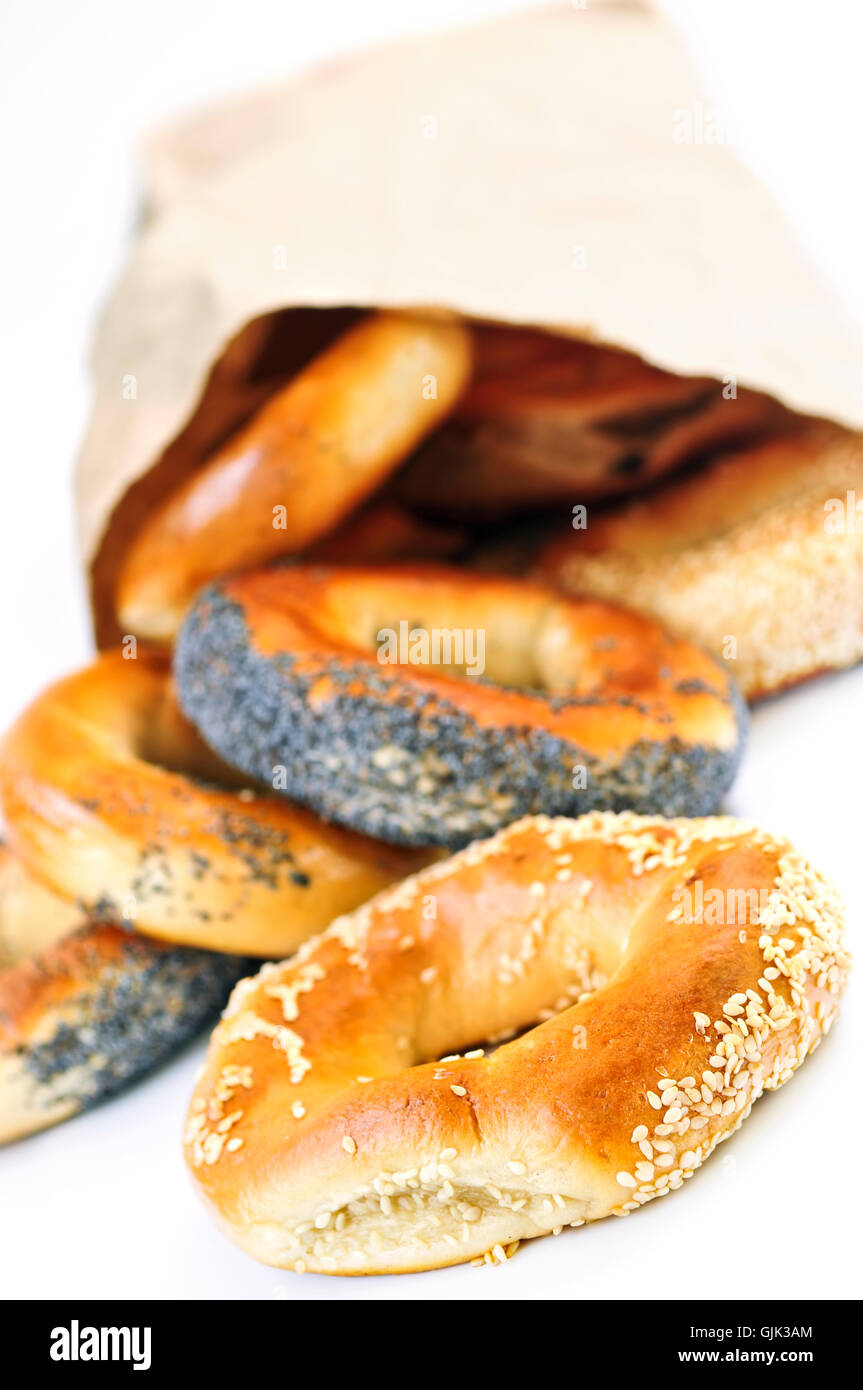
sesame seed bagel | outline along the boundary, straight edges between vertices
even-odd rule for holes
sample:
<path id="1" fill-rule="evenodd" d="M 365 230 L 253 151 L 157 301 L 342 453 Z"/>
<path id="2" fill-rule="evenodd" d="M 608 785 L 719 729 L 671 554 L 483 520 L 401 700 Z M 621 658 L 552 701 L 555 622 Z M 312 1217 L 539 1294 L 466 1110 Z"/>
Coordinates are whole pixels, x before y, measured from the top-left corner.
<path id="1" fill-rule="evenodd" d="M 509 1253 L 514 1242 L 634 1209 L 678 1187 L 739 1124 L 760 1095 L 783 1084 L 831 1027 L 847 972 L 842 909 L 833 888 L 786 843 L 734 818 L 669 821 L 626 814 L 524 820 L 386 892 L 306 945 L 291 959 L 238 984 L 214 1036 L 189 1112 L 185 1154 L 196 1183 L 222 1230 L 245 1251 L 265 1263 L 294 1270 L 349 1274 L 416 1271 Z M 531 1030 L 486 1056 L 475 1045 L 527 1027 Z"/>
<path id="2" fill-rule="evenodd" d="M 167 946 L 106 923 L 87 922 L 82 912 L 36 883 L 4 847 L 0 845 L 0 1143 L 11 1141 L 71 1117 L 157 1066 L 217 1015 L 231 987 L 252 964 L 247 958 Z"/>
<path id="3" fill-rule="evenodd" d="M 725 659 L 745 694 L 754 700 L 827 669 L 840 668 L 863 659 L 863 506 L 863 444 L 861 438 L 825 427 L 720 458 L 689 477 L 669 482 L 650 497 L 591 519 L 586 529 L 554 539 L 541 554 L 534 573 L 570 593 L 624 602 Z"/>
<path id="4" fill-rule="evenodd" d="M 745 714 L 731 680 L 718 664 L 691 645 L 671 639 L 657 624 L 601 603 L 571 601 L 533 583 L 431 566 L 381 568 L 296 566 L 230 578 L 198 595 L 178 639 L 174 671 L 181 705 L 213 749 L 250 775 L 272 782 L 276 768 L 287 769 L 290 795 L 330 820 L 399 845 L 458 844 L 501 827 L 519 814 L 620 808 L 696 814 L 715 809 L 738 765 Z M 414 665 L 401 649 L 392 663 L 382 661 L 381 632 L 408 638 L 408 630 L 428 637 L 427 663 L 436 659 L 431 640 L 438 634 L 438 664 Z M 486 680 L 466 674 L 469 637 L 478 649 L 482 638 Z"/>
<path id="5" fill-rule="evenodd" d="M 10 846 L 35 877 L 97 917 L 137 927 L 145 934 L 182 944 L 263 957 L 283 956 L 342 911 L 349 910 L 430 858 L 397 851 L 327 825 L 282 798 L 214 784 L 230 773 L 206 748 L 175 705 L 166 657 L 143 651 L 128 661 L 116 650 L 44 692 L 17 721 L 0 746 L 0 800 Z"/>
<path id="6" fill-rule="evenodd" d="M 127 554 L 117 585 L 116 608 L 122 629 L 156 641 L 171 639 L 195 590 L 216 575 L 305 549 L 337 525 L 441 422 L 465 385 L 472 365 L 470 331 L 455 320 L 436 320 L 408 314 L 372 314 L 342 336 L 261 407 L 251 421 L 145 519 Z"/>

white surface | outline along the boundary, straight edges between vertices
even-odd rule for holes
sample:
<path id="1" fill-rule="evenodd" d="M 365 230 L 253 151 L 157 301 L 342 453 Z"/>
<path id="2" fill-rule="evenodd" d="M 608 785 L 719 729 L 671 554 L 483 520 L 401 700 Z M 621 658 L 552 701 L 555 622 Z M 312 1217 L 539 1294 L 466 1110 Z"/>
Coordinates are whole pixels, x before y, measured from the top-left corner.
<path id="1" fill-rule="evenodd" d="M 201 1045 L 122 1098 L 84 1117 L 0 1153 L 0 1297 L 464 1299 L 468 1298 L 860 1296 L 860 1209 L 850 1188 L 863 1137 L 858 1096 L 863 1037 L 859 984 L 852 987 L 835 1033 L 788 1087 L 759 1103 L 745 1127 L 678 1193 L 633 1215 L 527 1246 L 503 1269 L 351 1281 L 283 1275 L 257 1266 L 222 1241 L 191 1193 L 179 1157 L 179 1129 Z M 119 265 L 135 214 L 134 139 L 143 128 L 187 107 L 357 45 L 520 6 L 489 0 L 292 4 L 282 0 L 150 0 L 141 8 L 108 0 L 6 0 L 0 68 L 0 176 L 7 196 L 0 281 L 3 312 L 4 453 L 0 481 L 0 581 L 4 677 L 0 690 L 2 724 L 47 680 L 86 659 L 89 641 L 74 547 L 70 493 L 72 458 L 87 410 L 86 349 L 96 310 Z M 736 142 L 784 203 L 810 248 L 863 319 L 859 169 L 861 15 L 843 0 L 821 0 L 820 6 L 777 0 L 667 0 L 705 67 L 705 100 L 729 120 Z M 766 705 L 755 715 L 750 749 L 728 809 L 789 834 L 844 890 L 859 953 L 863 896 L 859 866 L 859 729 L 863 668 L 815 683 Z"/>

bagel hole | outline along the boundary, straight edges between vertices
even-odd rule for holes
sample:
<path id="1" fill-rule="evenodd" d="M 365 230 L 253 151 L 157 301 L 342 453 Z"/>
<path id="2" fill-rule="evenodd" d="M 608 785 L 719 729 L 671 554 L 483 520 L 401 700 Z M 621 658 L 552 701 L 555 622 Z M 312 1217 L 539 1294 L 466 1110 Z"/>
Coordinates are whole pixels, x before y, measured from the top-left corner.
<path id="1" fill-rule="evenodd" d="M 460 1053 L 444 1052 L 434 1060 L 440 1063 L 455 1056 L 465 1057 L 472 1053 L 481 1051 L 484 1057 L 489 1057 L 506 1044 L 516 1041 L 546 1023 L 564 1013 L 602 988 L 606 981 L 604 976 L 595 978 L 587 988 L 583 988 L 583 981 L 558 997 L 552 1005 L 538 1009 L 536 1015 L 529 1022 L 503 1028 L 461 1049 Z"/>
<path id="2" fill-rule="evenodd" d="M 315 614 L 315 621 L 337 645 L 347 641 L 364 654 L 373 654 L 382 667 L 396 666 L 427 675 L 467 681 L 529 693 L 565 696 L 577 688 L 594 650 L 591 645 L 581 639 L 568 604 L 539 586 L 522 585 L 514 592 L 506 579 L 468 579 L 465 594 L 452 589 L 457 576 L 431 573 L 419 580 L 386 573 L 340 575 L 334 570 L 325 612 Z"/>

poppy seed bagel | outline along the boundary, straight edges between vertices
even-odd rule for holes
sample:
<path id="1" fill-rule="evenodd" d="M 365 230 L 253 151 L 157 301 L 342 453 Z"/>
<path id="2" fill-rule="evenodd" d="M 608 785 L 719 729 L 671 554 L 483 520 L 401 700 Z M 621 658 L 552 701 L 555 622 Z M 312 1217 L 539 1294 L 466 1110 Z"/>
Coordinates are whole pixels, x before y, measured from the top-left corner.
<path id="1" fill-rule="evenodd" d="M 164 945 L 107 922 L 88 920 L 79 908 L 58 898 L 40 884 L 0 844 L 0 1143 L 11 1141 L 64 1120 L 102 1100 L 161 1064 L 217 1015 L 232 987 L 253 964 L 248 958 Z"/>
<path id="2" fill-rule="evenodd" d="M 380 889 L 428 861 L 428 854 L 407 853 L 329 825 L 283 798 L 246 786 L 209 750 L 177 708 L 165 655 L 142 649 L 130 660 L 118 648 L 47 689 L 22 713 L 0 744 L 0 802 L 9 846 L 34 876 L 99 919 L 123 923 L 149 936 L 183 945 L 270 959 L 282 958 L 344 911 L 355 908 Z"/>
<path id="3" fill-rule="evenodd" d="M 249 775 L 285 788 L 324 818 L 398 845 L 461 845 L 526 814 L 628 809 L 672 815 L 702 815 L 713 811 L 736 773 L 747 714 L 732 680 L 713 659 L 687 643 L 672 639 L 655 623 L 606 604 L 566 599 L 536 584 L 429 566 L 330 569 L 316 566 L 293 566 L 230 578 L 201 592 L 186 618 L 175 652 L 175 682 L 182 709 L 214 751 Z M 374 641 L 411 625 L 411 634 L 473 634 L 488 647 L 489 679 L 472 679 L 460 663 L 384 663 Z"/>

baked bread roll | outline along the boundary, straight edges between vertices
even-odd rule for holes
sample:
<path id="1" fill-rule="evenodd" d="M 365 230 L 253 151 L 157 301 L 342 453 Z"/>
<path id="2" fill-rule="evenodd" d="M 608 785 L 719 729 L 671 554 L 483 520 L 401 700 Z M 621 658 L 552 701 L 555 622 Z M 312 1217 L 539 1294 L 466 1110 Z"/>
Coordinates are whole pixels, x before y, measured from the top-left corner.
<path id="1" fill-rule="evenodd" d="M 103 653 L 92 665 L 52 685 L 22 713 L 0 745 L 0 800 L 10 845 L 35 877 L 91 913 L 173 943 L 266 958 L 280 958 L 332 919 L 428 861 L 435 853 L 399 850 L 327 824 L 272 791 L 239 776 L 209 750 L 176 705 L 166 655 L 142 649 L 130 660 L 119 650 Z"/>
<path id="2" fill-rule="evenodd" d="M 746 696 L 755 700 L 821 672 L 854 664 L 863 657 L 863 516 L 856 500 L 863 497 L 863 438 L 825 426 L 721 457 L 689 476 L 674 479 L 649 496 L 588 519 L 587 527 L 552 539 L 541 551 L 532 572 L 570 594 L 623 602 L 724 659 Z"/>
<path id="3" fill-rule="evenodd" d="M 575 820 L 529 818 L 382 894 L 359 912 L 339 920 L 290 960 L 238 985 L 216 1032 L 189 1110 L 185 1153 L 197 1187 L 222 1230 L 248 1254 L 281 1268 L 343 1274 L 408 1272 L 483 1258 L 523 1239 L 631 1211 L 679 1187 L 742 1122 L 762 1093 L 785 1083 L 832 1026 L 847 973 L 842 908 L 833 889 L 788 843 L 732 818 L 678 821 L 598 814 Z M 530 1030 L 485 1056 L 482 1044 L 521 1029 Z"/>

